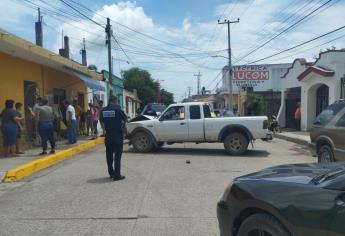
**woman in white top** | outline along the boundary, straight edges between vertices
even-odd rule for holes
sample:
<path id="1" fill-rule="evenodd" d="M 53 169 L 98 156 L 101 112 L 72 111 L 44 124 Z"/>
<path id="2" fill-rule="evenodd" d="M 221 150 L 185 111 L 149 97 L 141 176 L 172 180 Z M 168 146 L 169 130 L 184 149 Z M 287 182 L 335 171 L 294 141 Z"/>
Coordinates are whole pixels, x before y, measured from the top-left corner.
<path id="1" fill-rule="evenodd" d="M 66 107 L 66 112 L 67 130 L 68 144 L 73 144 L 77 142 L 76 135 L 77 134 L 76 129 L 76 117 L 75 108 L 71 105 L 69 101 L 65 100 L 64 104 Z"/>

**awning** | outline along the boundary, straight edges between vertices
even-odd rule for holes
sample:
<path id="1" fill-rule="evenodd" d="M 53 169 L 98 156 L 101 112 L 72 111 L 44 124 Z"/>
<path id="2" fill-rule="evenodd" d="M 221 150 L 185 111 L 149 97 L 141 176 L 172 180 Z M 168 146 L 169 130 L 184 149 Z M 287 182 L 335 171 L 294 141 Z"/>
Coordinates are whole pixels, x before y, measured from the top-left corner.
<path id="1" fill-rule="evenodd" d="M 85 74 L 72 70 L 68 68 L 65 68 L 79 78 L 84 81 L 85 86 L 91 89 L 99 91 L 105 91 L 105 87 L 101 85 L 100 81 L 96 80 L 89 76 Z"/>

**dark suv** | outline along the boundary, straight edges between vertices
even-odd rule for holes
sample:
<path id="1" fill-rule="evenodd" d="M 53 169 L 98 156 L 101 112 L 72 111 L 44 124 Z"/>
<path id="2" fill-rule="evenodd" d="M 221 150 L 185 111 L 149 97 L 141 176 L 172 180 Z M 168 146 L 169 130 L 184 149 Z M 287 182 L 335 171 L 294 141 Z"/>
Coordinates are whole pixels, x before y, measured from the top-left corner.
<path id="1" fill-rule="evenodd" d="M 318 162 L 326 162 L 345 161 L 345 101 L 339 101 L 329 106 L 319 114 L 314 123 L 310 132 L 311 144 L 313 151 L 318 157 Z"/>

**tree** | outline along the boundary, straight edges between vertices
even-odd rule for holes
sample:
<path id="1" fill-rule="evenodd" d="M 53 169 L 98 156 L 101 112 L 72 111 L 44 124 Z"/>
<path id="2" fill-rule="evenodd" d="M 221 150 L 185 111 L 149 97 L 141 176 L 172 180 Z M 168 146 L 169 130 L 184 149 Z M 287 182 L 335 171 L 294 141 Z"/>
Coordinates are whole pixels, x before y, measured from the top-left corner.
<path id="1" fill-rule="evenodd" d="M 152 79 L 151 74 L 147 71 L 136 67 L 125 71 L 123 71 L 124 87 L 127 90 L 132 91 L 136 88 L 139 98 L 142 102 L 142 106 L 144 106 L 148 103 L 152 103 L 156 101 L 157 89 L 158 91 L 157 83 Z M 171 105 L 174 101 L 173 94 L 164 89 L 160 89 L 161 102 L 167 105 Z"/>
<path id="2" fill-rule="evenodd" d="M 248 103 L 249 103 L 247 108 L 249 112 L 251 113 L 247 115 L 259 116 L 257 115 L 263 115 L 264 103 L 264 97 L 260 95 L 254 94 L 250 94 L 248 97 Z"/>
<path id="3" fill-rule="evenodd" d="M 150 74 L 148 71 L 137 68 L 132 68 L 123 72 L 124 86 L 126 90 L 132 91 L 135 89 L 137 90 L 139 99 L 142 101 L 143 106 L 147 104 L 147 103 L 154 102 L 155 100 L 155 87 L 153 79 L 152 79 Z"/>
<path id="4" fill-rule="evenodd" d="M 169 105 L 173 103 L 174 103 L 174 98 L 173 93 L 171 93 L 164 89 L 161 89 L 160 92 L 161 102 L 168 106 Z"/>

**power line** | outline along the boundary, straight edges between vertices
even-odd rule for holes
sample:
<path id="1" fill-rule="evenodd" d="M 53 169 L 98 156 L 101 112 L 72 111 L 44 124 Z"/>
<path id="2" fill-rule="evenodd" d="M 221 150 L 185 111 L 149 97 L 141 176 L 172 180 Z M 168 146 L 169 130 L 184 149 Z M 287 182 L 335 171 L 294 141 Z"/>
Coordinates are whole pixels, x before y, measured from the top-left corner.
<path id="1" fill-rule="evenodd" d="M 325 6 L 331 2 L 333 0 L 328 0 L 328 1 L 324 3 L 320 6 L 309 13 L 296 22 L 294 23 L 290 26 L 279 33 L 277 34 L 273 37 L 265 42 L 254 49 L 252 50 L 244 56 L 240 58 L 240 61 L 257 51 L 275 39 L 284 33 L 288 31 L 298 24 L 311 15 Z"/>
<path id="2" fill-rule="evenodd" d="M 271 55 L 258 60 L 251 62 L 247 64 L 253 64 L 267 59 L 278 55 L 283 53 L 294 49 L 309 43 L 319 39 L 336 32 L 345 28 L 345 25 L 336 29 L 321 35 L 312 39 L 299 44 L 289 48 L 281 51 L 277 53 L 275 53 Z"/>
<path id="3" fill-rule="evenodd" d="M 77 9 L 65 1 L 64 0 L 60 0 L 60 1 L 69 7 L 77 12 L 84 17 L 90 21 L 103 28 L 105 28 L 104 26 L 97 22 L 92 19 Z"/>
<path id="4" fill-rule="evenodd" d="M 133 61 L 131 59 L 127 54 L 125 50 L 124 50 L 120 44 L 114 36 L 115 35 L 111 34 L 112 37 L 119 47 L 124 54 L 132 65 L 134 65 Z"/>
<path id="5" fill-rule="evenodd" d="M 309 51 L 313 49 L 317 48 L 330 43 L 345 37 L 345 34 L 343 34 L 340 36 L 335 38 L 321 44 L 319 44 L 315 46 L 308 48 L 304 50 L 298 51 L 297 53 L 291 54 L 290 55 L 278 58 L 275 60 L 280 60 L 291 57 L 292 56 L 299 54 L 303 52 Z"/>
<path id="6" fill-rule="evenodd" d="M 220 70 L 220 71 L 216 76 L 206 87 L 210 87 L 217 79 L 222 73 L 222 70 Z"/>

